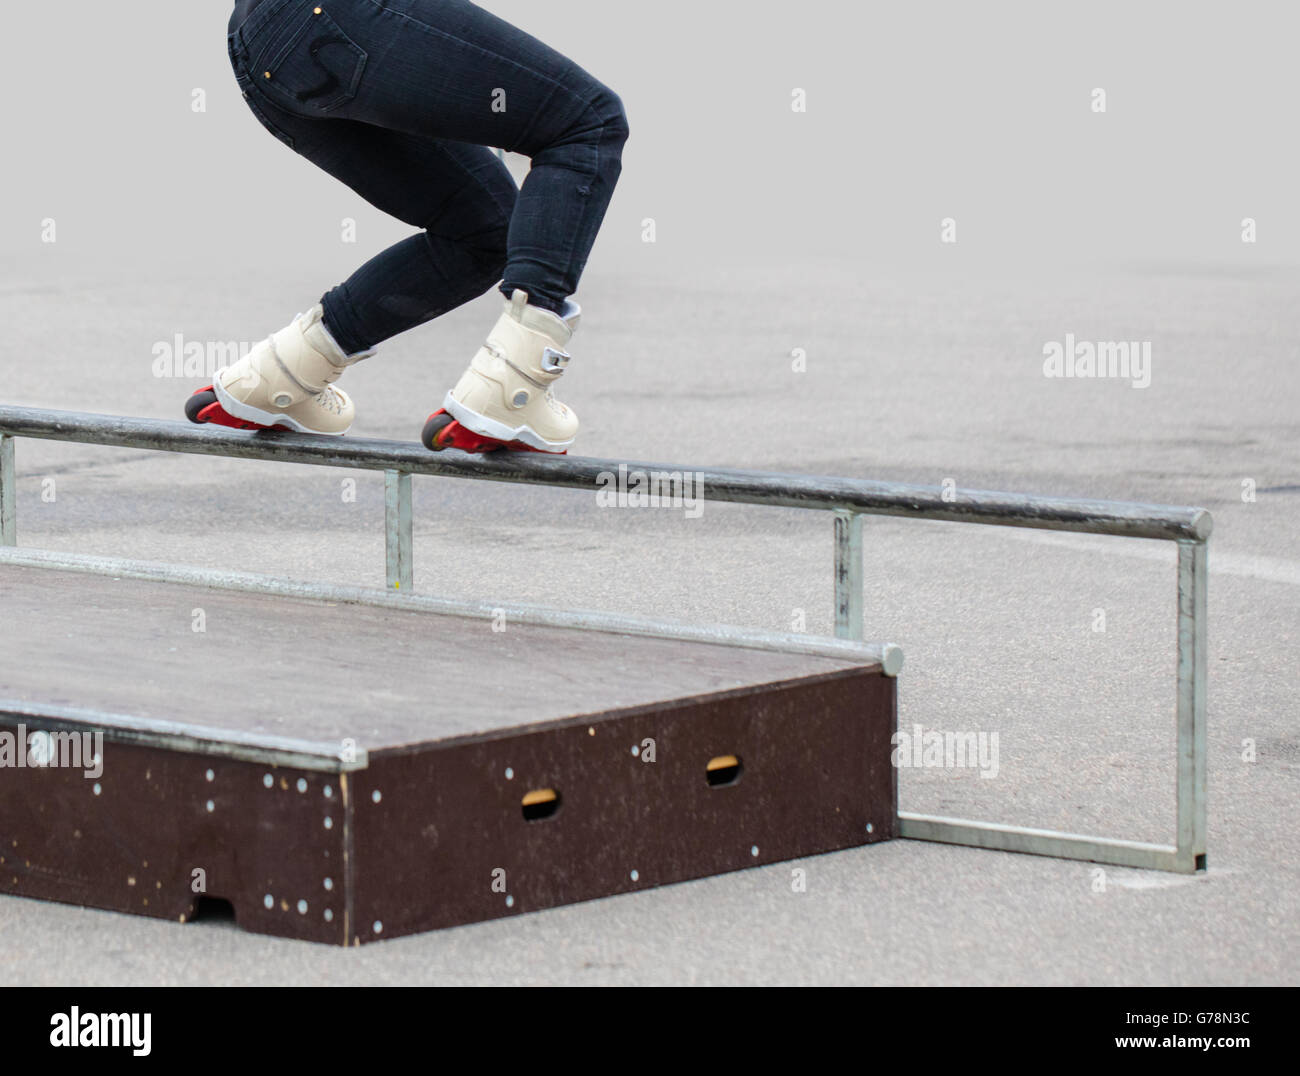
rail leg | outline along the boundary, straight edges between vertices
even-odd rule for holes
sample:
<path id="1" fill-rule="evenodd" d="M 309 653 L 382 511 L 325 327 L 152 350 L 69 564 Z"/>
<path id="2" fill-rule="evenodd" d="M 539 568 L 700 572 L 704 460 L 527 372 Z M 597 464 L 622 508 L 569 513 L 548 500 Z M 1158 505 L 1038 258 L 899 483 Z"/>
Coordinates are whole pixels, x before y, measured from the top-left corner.
<path id="1" fill-rule="evenodd" d="M 1206 619 L 1207 606 L 1208 547 L 1204 541 L 1180 541 L 1178 545 L 1177 711 L 1177 855 L 1180 870 L 1192 872 L 1206 867 L 1207 769 L 1206 721 L 1207 643 Z"/>
<path id="2" fill-rule="evenodd" d="M 412 538 L 412 492 L 411 474 L 395 470 L 385 470 L 386 558 L 386 573 L 387 587 L 391 589 L 413 589 Z"/>
<path id="3" fill-rule="evenodd" d="M 9 435 L 0 434 L 0 546 L 16 546 L 16 507 L 14 438 Z"/>
<path id="4" fill-rule="evenodd" d="M 860 513 L 837 510 L 834 514 L 835 557 L 835 635 L 840 638 L 860 641 L 864 639 L 862 530 L 862 517 Z"/>

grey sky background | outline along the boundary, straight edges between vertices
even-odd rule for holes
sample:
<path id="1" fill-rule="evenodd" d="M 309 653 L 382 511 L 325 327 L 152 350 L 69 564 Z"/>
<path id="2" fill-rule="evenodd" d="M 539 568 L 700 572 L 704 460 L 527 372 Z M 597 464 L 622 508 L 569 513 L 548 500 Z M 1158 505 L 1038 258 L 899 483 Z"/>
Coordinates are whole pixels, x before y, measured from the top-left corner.
<path id="1" fill-rule="evenodd" d="M 622 180 L 587 273 L 625 269 L 671 275 L 672 265 L 825 256 L 861 265 L 1041 272 L 1052 266 L 1095 263 L 1242 266 L 1300 262 L 1295 106 L 1300 75 L 1294 52 L 1300 9 L 1294 3 L 795 2 L 490 0 L 482 5 L 559 49 L 622 94 L 632 128 Z M 2 68 L 7 165 L 0 228 L 8 273 L 36 278 L 106 266 L 131 279 L 182 265 L 220 279 L 252 261 L 271 274 L 319 267 L 324 288 L 410 228 L 386 218 L 267 135 L 243 106 L 225 55 L 226 0 L 134 0 L 128 5 L 70 1 L 8 6 L 9 48 Z M 957 246 L 940 245 L 939 225 L 946 215 L 957 220 Z M 1241 243 L 1241 219 L 1258 220 L 1258 243 Z M 359 222 L 355 246 L 339 240 L 344 217 Z M 57 221 L 57 245 L 40 242 L 43 219 Z M 807 90 L 808 112 L 791 112 L 791 91 Z M 1096 86 L 1108 93 L 1104 116 L 1089 109 Z M 657 243 L 642 242 L 642 219 L 656 220 Z M 194 89 L 207 91 L 207 112 L 191 111 Z"/>

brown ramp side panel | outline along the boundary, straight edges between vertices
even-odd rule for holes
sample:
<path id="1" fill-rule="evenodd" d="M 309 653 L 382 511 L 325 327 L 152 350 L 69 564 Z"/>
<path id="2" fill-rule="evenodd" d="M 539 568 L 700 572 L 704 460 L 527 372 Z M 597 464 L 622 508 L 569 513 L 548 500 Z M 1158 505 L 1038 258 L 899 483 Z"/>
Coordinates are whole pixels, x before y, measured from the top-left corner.
<path id="1" fill-rule="evenodd" d="M 558 722 L 521 732 L 411 749 L 373 752 L 368 769 L 354 774 L 355 920 L 360 942 L 540 909 L 884 840 L 895 836 L 898 774 L 890 762 L 895 716 L 895 681 L 871 667 Z M 522 802 L 527 793 L 554 790 L 559 807 L 547 818 L 526 820 Z M 729 755 L 740 760 L 739 778 L 728 785 L 709 784 L 708 762 Z"/>
<path id="2" fill-rule="evenodd" d="M 201 894 L 230 901 L 243 930 L 335 944 L 356 944 L 561 905 L 884 840 L 896 835 L 897 774 L 890 762 L 896 681 L 866 667 L 481 735 L 374 751 L 367 768 L 346 773 L 305 770 L 140 743 L 104 741 L 101 780 L 71 768 L 7 767 L 0 776 L 0 892 L 188 922 Z M 0 732 L 93 729 L 93 725 L 0 717 Z M 528 820 L 522 805 L 527 792 L 553 790 L 559 804 L 548 817 Z M 726 784 L 710 785 L 708 763 L 734 755 L 739 775 Z"/>
<path id="3" fill-rule="evenodd" d="M 240 927 L 249 931 L 345 945 L 348 923 L 342 774 L 303 771 L 138 744 L 107 741 L 103 745 L 103 777 L 95 781 L 78 768 L 30 767 L 0 769 L 0 892 L 188 922 L 201 895 L 230 901 Z M 52 728 L 47 722 L 0 718 L 0 733 Z"/>
<path id="4" fill-rule="evenodd" d="M 487 621 L 30 569 L 0 568 L 0 701 L 0 730 L 106 729 L 101 778 L 86 778 L 81 769 L 0 767 L 0 892 L 188 921 L 195 914 L 197 870 L 206 896 L 229 900 L 243 929 L 336 944 L 354 944 L 543 908 L 886 839 L 895 833 L 896 775 L 889 761 L 895 724 L 895 681 L 858 660 L 520 624 L 498 633 Z M 711 787 L 707 765 L 733 755 L 740 761 L 737 781 Z M 525 818 L 527 793 L 556 796 L 550 817 Z M 337 751 L 350 740 L 363 754 L 344 767 Z M 206 631 L 191 631 L 192 613 L 205 610 Z"/>

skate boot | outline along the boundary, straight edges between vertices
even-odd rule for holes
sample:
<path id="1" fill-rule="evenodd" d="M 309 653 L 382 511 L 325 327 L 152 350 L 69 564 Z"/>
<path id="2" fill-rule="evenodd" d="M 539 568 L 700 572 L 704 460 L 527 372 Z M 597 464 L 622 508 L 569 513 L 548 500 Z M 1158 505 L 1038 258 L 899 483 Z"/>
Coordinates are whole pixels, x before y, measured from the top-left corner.
<path id="1" fill-rule="evenodd" d="M 186 403 L 186 416 L 195 423 L 209 422 L 244 429 L 285 428 L 300 432 L 333 435 L 345 434 L 353 422 L 355 407 L 347 394 L 333 386 L 346 367 L 374 354 L 373 350 L 349 356 L 342 351 L 323 323 L 323 309 L 318 305 L 257 346 L 237 362 L 218 371 L 212 384 L 197 391 Z"/>
<path id="2" fill-rule="evenodd" d="M 467 452 L 485 452 L 500 448 L 564 454 L 574 441 L 579 425 L 576 414 L 552 395 L 551 386 L 564 372 L 572 358 L 565 349 L 580 320 L 580 307 L 569 299 L 561 315 L 527 303 L 528 293 L 516 288 L 492 331 L 455 387 L 446 396 L 442 408 L 429 417 L 422 434 L 422 443 L 431 450 L 457 448 Z"/>

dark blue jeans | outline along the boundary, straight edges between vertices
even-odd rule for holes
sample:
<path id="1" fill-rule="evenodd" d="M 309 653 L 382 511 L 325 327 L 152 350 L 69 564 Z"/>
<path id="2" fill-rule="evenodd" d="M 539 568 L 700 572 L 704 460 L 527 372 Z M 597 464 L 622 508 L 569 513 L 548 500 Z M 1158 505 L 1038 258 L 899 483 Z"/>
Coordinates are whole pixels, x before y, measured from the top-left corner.
<path id="1" fill-rule="evenodd" d="M 467 0 L 238 0 L 229 28 L 229 55 L 246 102 L 262 124 L 288 146 L 346 184 L 375 207 L 423 231 L 384 251 L 323 297 L 326 324 L 347 353 L 359 352 L 480 296 L 500 281 L 503 294 L 522 287 L 533 303 L 556 311 L 575 292 L 619 176 L 628 127 L 620 97 L 553 49 Z M 518 187 L 490 145 L 529 156 L 533 167 Z"/>

